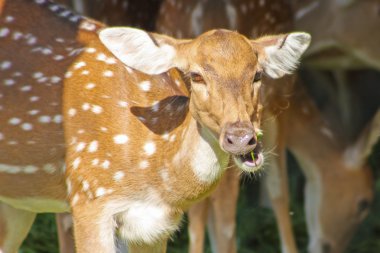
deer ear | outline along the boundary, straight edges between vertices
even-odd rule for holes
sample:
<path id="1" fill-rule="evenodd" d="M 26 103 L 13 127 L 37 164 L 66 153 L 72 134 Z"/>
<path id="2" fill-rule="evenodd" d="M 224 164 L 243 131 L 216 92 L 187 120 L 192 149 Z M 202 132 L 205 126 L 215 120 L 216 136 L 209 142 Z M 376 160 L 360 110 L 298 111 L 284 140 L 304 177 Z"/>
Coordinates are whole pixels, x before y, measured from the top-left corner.
<path id="1" fill-rule="evenodd" d="M 252 41 L 254 47 L 258 48 L 259 56 L 259 62 L 265 73 L 270 77 L 275 78 L 279 78 L 287 74 L 291 74 L 297 67 L 300 59 L 302 55 L 308 47 L 311 41 L 311 37 L 308 33 L 296 32 L 297 33 L 292 33 L 274 36 L 268 36 L 260 38 L 256 40 Z"/>
<path id="2" fill-rule="evenodd" d="M 177 67 L 175 63 L 176 53 L 176 40 L 172 38 L 162 35 L 148 33 L 142 30 L 128 27 L 115 27 L 111 28 L 106 28 L 100 31 L 99 34 L 100 41 L 121 61 L 126 65 L 147 74 L 159 74 L 168 71 L 170 68 Z"/>
<path id="3" fill-rule="evenodd" d="M 380 108 L 374 116 L 371 121 L 364 129 L 355 143 L 351 146 L 346 149 L 344 155 L 345 160 L 347 164 L 352 167 L 359 167 L 363 165 L 370 154 L 371 154 L 372 148 L 377 142 L 380 136 Z"/>

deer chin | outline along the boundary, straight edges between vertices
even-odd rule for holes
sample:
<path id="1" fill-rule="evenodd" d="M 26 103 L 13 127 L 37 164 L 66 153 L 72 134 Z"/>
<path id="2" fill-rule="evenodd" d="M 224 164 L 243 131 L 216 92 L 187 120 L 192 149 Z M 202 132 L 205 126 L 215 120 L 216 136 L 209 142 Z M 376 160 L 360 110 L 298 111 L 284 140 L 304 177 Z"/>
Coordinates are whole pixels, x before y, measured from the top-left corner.
<path id="1" fill-rule="evenodd" d="M 261 168 L 264 163 L 264 156 L 261 149 L 260 145 L 257 145 L 257 146 L 254 150 L 246 154 L 240 155 L 233 155 L 234 162 L 235 162 L 238 167 L 244 171 L 252 173 L 257 171 Z M 255 159 L 253 159 L 252 154 L 252 152 L 253 152 Z"/>

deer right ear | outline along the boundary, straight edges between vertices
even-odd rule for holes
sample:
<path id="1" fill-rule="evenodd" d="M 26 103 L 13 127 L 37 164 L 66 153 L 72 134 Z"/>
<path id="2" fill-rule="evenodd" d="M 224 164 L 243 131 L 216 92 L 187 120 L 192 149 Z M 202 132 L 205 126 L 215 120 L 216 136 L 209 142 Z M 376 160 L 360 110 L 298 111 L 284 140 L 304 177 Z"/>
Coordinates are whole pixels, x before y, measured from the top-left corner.
<path id="1" fill-rule="evenodd" d="M 139 29 L 124 27 L 115 27 L 113 28 L 106 28 L 99 32 L 99 37 L 102 43 L 121 61 L 126 65 L 130 67 L 150 75 L 160 74 L 169 70 L 170 68 L 177 67 L 174 62 L 176 57 L 175 40 L 162 35 L 153 35 L 156 36 L 160 36 L 159 43 L 151 35 L 144 31 Z"/>
<path id="2" fill-rule="evenodd" d="M 291 74 L 298 66 L 299 61 L 302 55 L 308 47 L 311 41 L 311 37 L 308 33 L 298 32 L 293 33 L 285 34 L 273 36 L 266 36 L 253 41 L 252 42 L 253 46 L 258 49 L 259 55 L 259 62 L 265 73 L 270 77 L 275 78 L 279 78 L 287 74 Z"/>

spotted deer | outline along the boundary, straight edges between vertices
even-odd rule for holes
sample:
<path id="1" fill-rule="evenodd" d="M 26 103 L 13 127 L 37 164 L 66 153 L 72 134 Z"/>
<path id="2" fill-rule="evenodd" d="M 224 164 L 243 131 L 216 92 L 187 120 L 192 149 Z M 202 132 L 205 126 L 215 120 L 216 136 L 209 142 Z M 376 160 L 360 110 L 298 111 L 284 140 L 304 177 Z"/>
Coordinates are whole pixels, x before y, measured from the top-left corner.
<path id="1" fill-rule="evenodd" d="M 369 175 L 369 170 L 365 160 L 368 152 L 362 157 L 354 167 L 359 168 L 353 172 L 343 159 L 344 153 L 350 146 L 344 137 L 335 139 L 328 124 L 335 124 L 332 120 L 325 121 L 313 105 L 310 98 L 302 92 L 303 97 L 299 104 L 310 104 L 310 110 L 314 112 L 310 116 L 317 125 L 306 124 L 304 131 L 315 129 L 308 137 L 323 140 L 320 145 L 333 152 L 319 152 L 318 156 L 310 156 L 313 146 L 305 146 L 298 156 L 299 161 L 307 159 L 302 165 L 309 186 L 317 184 L 316 191 L 306 191 L 307 205 L 306 212 L 308 219 L 308 230 L 310 237 L 310 252 L 321 252 L 322 248 L 340 253 L 350 236 L 344 238 L 338 236 L 343 234 L 348 235 L 352 234 L 360 220 L 366 216 L 368 205 L 372 198 L 372 179 Z M 179 37 L 196 36 L 205 29 L 211 29 L 215 27 L 223 27 L 237 30 L 245 34 L 259 34 L 288 29 L 292 26 L 293 14 L 288 1 L 235 1 L 231 0 L 219 1 L 168 1 L 163 2 L 157 22 L 157 30 Z M 289 142 L 295 142 L 294 147 L 299 147 L 304 139 L 297 136 L 296 131 L 288 130 L 288 126 L 294 123 L 290 120 L 283 120 L 286 116 L 276 118 L 278 113 L 277 108 L 272 105 L 276 103 L 285 109 L 288 102 L 284 95 L 290 95 L 302 87 L 293 88 L 282 84 L 283 92 L 276 86 L 271 86 L 273 96 L 268 96 L 267 115 L 275 118 L 266 123 L 264 129 L 268 143 L 266 147 L 274 147 L 273 152 L 279 156 L 269 158 L 270 168 L 267 168 L 266 183 L 277 220 L 281 239 L 282 252 L 297 252 L 289 212 L 289 201 L 287 181 L 285 149 L 287 145 L 291 149 Z M 189 210 L 190 252 L 203 252 L 204 236 L 204 229 L 207 218 L 212 248 L 214 252 L 236 252 L 235 227 L 236 204 L 238 193 L 238 172 L 233 170 L 222 180 L 224 187 L 218 187 L 210 197 Z M 343 178 L 354 185 L 358 185 L 358 189 L 344 187 L 337 189 L 330 182 L 338 178 Z M 316 206 L 322 210 L 318 214 L 310 205 L 316 198 L 320 199 L 320 205 L 339 208 L 340 212 L 330 212 L 337 208 L 322 209 L 318 202 Z M 341 190 L 347 197 L 339 201 L 335 198 L 329 197 L 328 193 L 335 197 Z M 297 124 L 306 120 L 299 115 L 293 119 Z M 323 175 L 324 180 L 316 182 L 317 178 L 312 175 Z M 348 223 L 344 222 L 344 218 L 349 218 L 354 222 Z M 289 103 L 294 103 L 298 100 L 293 97 Z M 355 211 L 362 205 L 363 212 Z M 304 107 L 305 114 L 309 112 L 308 107 Z M 363 200 L 359 206 L 359 199 Z M 359 153 L 365 151 L 358 149 Z"/>
<path id="2" fill-rule="evenodd" d="M 314 67 L 326 69 L 356 69 L 366 67 L 380 69 L 380 52 L 377 41 L 379 41 L 377 30 L 380 25 L 380 2 L 377 0 L 357 1 L 353 0 L 309 0 L 305 1 L 293 0 L 295 8 L 295 27 L 309 32 L 313 35 L 313 40 L 308 51 L 305 55 L 305 63 L 312 65 Z M 366 17 L 359 19 L 357 17 Z"/>
<path id="3" fill-rule="evenodd" d="M 231 156 L 242 171 L 251 172 L 257 171 L 265 161 L 258 138 L 262 107 L 261 75 L 265 74 L 271 78 L 279 78 L 294 71 L 301 56 L 310 42 L 310 35 L 301 32 L 269 36 L 251 40 L 236 32 L 221 29 L 209 31 L 192 40 L 179 40 L 167 36 L 127 27 L 106 27 L 102 24 L 80 16 L 48 0 L 12 0 L 0 2 L 0 47 L 7 49 L 0 52 L 1 107 L 0 172 L 1 227 L 0 240 L 1 251 L 8 253 L 17 251 L 37 213 L 72 211 L 77 253 L 113 252 L 117 250 L 115 244 L 127 246 L 129 252 L 166 252 L 166 240 L 178 227 L 182 214 L 191 204 L 205 196 L 216 186 Z"/>

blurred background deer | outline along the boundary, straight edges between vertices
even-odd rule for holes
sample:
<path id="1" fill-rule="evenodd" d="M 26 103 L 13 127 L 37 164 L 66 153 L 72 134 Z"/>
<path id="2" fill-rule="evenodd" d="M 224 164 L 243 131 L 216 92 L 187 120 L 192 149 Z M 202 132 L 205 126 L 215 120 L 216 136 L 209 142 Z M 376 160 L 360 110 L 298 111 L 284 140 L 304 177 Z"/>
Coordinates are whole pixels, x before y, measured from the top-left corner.
<path id="1" fill-rule="evenodd" d="M 304 67 L 300 74 L 302 80 L 293 87 L 289 84 L 268 92 L 268 103 L 274 107 L 267 115 L 267 129 L 277 137 L 266 141 L 273 145 L 272 156 L 264 176 L 277 220 L 282 242 L 281 247 L 283 252 L 304 252 L 306 248 L 301 240 L 295 241 L 301 235 L 293 236 L 289 206 L 289 199 L 298 201 L 303 184 L 295 171 L 286 172 L 286 147 L 291 151 L 298 161 L 306 177 L 305 196 L 305 207 L 309 238 L 308 251 L 312 253 L 334 253 L 343 252 L 357 227 L 367 214 L 370 206 L 377 203 L 373 198 L 374 185 L 367 159 L 380 131 L 376 111 L 379 107 L 379 48 L 380 36 L 376 30 L 380 26 L 379 1 L 344 1 L 340 0 L 298 1 L 187 1 L 110 1 L 75 0 L 68 3 L 79 11 L 111 25 L 129 25 L 153 29 L 181 38 L 193 37 L 212 27 L 224 27 L 237 30 L 248 35 L 256 36 L 277 31 L 284 32 L 293 26 L 300 30 L 309 31 L 312 35 L 312 44 L 303 60 Z M 224 180 L 226 186 L 217 189 L 212 197 L 190 210 L 190 226 L 191 252 L 202 252 L 204 234 L 202 229 L 207 221 L 213 250 L 217 252 L 242 252 L 243 248 L 255 251 L 265 247 L 254 243 L 250 247 L 242 244 L 242 237 L 236 229 L 235 216 L 239 182 L 239 176 L 232 169 Z M 378 161 L 379 152 L 376 148 L 372 161 Z M 246 198 L 248 192 L 253 193 L 245 187 L 242 194 Z M 256 238 L 257 234 L 252 233 L 243 237 Z M 374 248 L 362 252 L 378 252 Z M 250 202 L 259 202 L 252 196 Z M 290 189 L 294 197 L 287 196 Z M 288 190 L 288 178 L 291 184 Z M 236 244 L 236 235 L 240 243 Z M 354 252 L 360 252 L 356 247 Z"/>

